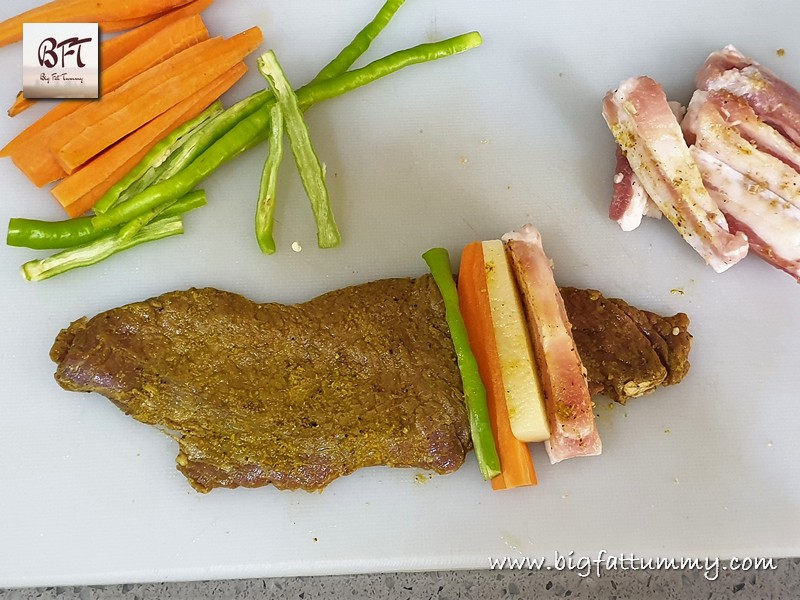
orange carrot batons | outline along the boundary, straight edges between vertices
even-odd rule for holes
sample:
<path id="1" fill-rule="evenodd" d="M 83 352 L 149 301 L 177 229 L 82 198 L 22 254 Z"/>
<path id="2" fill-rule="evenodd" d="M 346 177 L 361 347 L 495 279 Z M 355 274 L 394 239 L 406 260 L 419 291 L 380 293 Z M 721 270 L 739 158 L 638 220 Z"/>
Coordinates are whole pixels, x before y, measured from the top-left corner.
<path id="1" fill-rule="evenodd" d="M 193 15 L 167 25 L 136 49 L 109 67 L 101 78 L 101 96 L 100 100 L 62 102 L 18 135 L 0 152 L 0 156 L 10 155 L 16 164 L 34 184 L 40 187 L 64 176 L 65 172 L 52 153 L 42 150 L 48 148 L 60 129 L 69 125 L 66 117 L 89 105 L 101 105 L 105 100 L 105 95 L 112 92 L 131 79 L 143 73 L 155 65 L 164 61 L 190 47 L 208 39 L 208 32 L 200 16 Z"/>
<path id="2" fill-rule="evenodd" d="M 163 29 L 173 23 L 190 16 L 197 15 L 210 5 L 214 0 L 195 0 L 177 9 L 172 10 L 143 25 L 100 43 L 100 69 L 104 78 L 108 76 L 107 69 L 124 57 L 146 44 Z M 14 103 L 8 111 L 8 115 L 12 117 L 19 114 L 34 104 L 37 100 L 27 99 L 19 92 Z M 106 82 L 101 77 L 101 84 Z"/>
<path id="3" fill-rule="evenodd" d="M 22 24 L 28 22 L 98 22 L 104 30 L 103 24 L 107 22 L 110 27 L 105 27 L 105 31 L 119 31 L 136 25 L 135 20 L 139 19 L 138 25 L 168 11 L 186 4 L 192 0 L 55 0 L 17 15 L 0 23 L 0 47 L 22 40 Z"/>
<path id="4" fill-rule="evenodd" d="M 536 484 L 537 480 L 529 450 L 526 444 L 517 440 L 512 431 L 506 405 L 505 390 L 492 320 L 482 246 L 479 241 L 466 246 L 462 252 L 458 282 L 459 301 L 473 351 L 477 360 L 480 374 L 486 388 L 490 419 L 502 470 L 500 475 L 492 479 L 492 487 L 496 490 Z"/>
<path id="5" fill-rule="evenodd" d="M 214 0 L 195 0 L 177 9 L 172 10 L 141 26 L 126 32 L 108 40 L 102 41 L 100 49 L 100 66 L 101 70 L 109 67 L 145 43 L 162 30 L 169 25 L 190 16 L 198 15 L 210 5 Z"/>
<path id="6" fill-rule="evenodd" d="M 140 160 L 156 143 L 176 127 L 198 115 L 230 88 L 245 74 L 247 68 L 243 63 L 239 63 L 194 94 L 188 97 L 103 152 L 57 184 L 52 191 L 71 218 L 80 215 L 90 209 L 103 194 Z"/>
<path id="7" fill-rule="evenodd" d="M 139 75 L 105 97 L 104 101 L 85 106 L 75 113 L 52 138 L 50 148 L 65 171 L 69 173 L 118 140 L 198 90 L 242 60 L 260 44 L 262 38 L 261 29 L 254 27 L 226 40 L 210 39 L 191 47 L 168 60 Z"/>

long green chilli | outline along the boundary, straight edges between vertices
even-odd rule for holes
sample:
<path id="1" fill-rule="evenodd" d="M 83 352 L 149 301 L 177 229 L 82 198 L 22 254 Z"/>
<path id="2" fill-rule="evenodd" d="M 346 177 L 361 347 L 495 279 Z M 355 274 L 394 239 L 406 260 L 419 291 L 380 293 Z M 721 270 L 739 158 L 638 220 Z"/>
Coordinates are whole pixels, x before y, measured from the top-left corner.
<path id="1" fill-rule="evenodd" d="M 258 69 L 267 80 L 275 95 L 282 112 L 291 148 L 303 186 L 310 201 L 317 228 L 318 247 L 323 248 L 337 247 L 341 240 L 340 232 L 335 221 L 322 165 L 313 147 L 309 132 L 296 96 L 274 53 L 270 51 L 257 58 Z"/>
<path id="2" fill-rule="evenodd" d="M 467 330 L 461 314 L 457 289 L 452 273 L 448 251 L 443 248 L 432 248 L 422 255 L 430 270 L 444 300 L 446 318 L 451 335 L 463 384 L 463 390 L 467 407 L 473 445 L 481 472 L 486 481 L 500 474 L 501 469 L 490 421 L 485 387 L 480 375 L 476 359 L 470 346 Z"/>
<path id="3" fill-rule="evenodd" d="M 104 214 L 93 217 L 92 224 L 99 230 L 111 228 L 135 217 L 176 196 L 185 194 L 223 164 L 266 139 L 269 133 L 269 121 L 272 102 L 267 103 L 238 123 L 215 142 L 193 162 L 175 176 L 152 186 L 136 196 L 114 207 Z M 472 32 L 438 42 L 423 44 L 397 52 L 362 67 L 333 78 L 303 87 L 296 93 L 300 108 L 306 109 L 317 103 L 343 94 L 411 65 L 427 62 L 462 52 L 480 45 L 481 39 L 479 32 Z"/>
<path id="4" fill-rule="evenodd" d="M 283 152 L 282 140 L 284 128 L 284 116 L 279 104 L 275 104 L 272 109 L 270 134 L 268 143 L 269 147 L 262 174 L 257 203 L 255 223 L 256 238 L 261 251 L 266 254 L 273 254 L 276 249 L 273 233 L 278 171 Z M 388 24 L 405 0 L 387 0 L 370 23 L 361 29 L 346 47 L 318 73 L 311 83 L 323 81 L 340 75 L 348 70 L 360 56 L 364 54 L 374 40 Z M 317 205 L 312 200 L 312 208 Z M 314 209 L 314 214 L 318 215 L 318 210 Z"/>
<path id="5" fill-rule="evenodd" d="M 48 221 L 31 219 L 13 218 L 9 220 L 7 235 L 7 245 L 37 249 L 59 249 L 76 247 L 87 243 L 102 236 L 106 231 L 95 229 L 91 222 L 92 217 L 87 216 L 61 221 Z M 178 215 L 206 204 L 206 196 L 204 190 L 194 190 L 183 196 L 163 211 L 158 217 L 162 218 Z"/>
<path id="6" fill-rule="evenodd" d="M 376 15 L 351 41 L 338 55 L 325 66 L 310 83 L 315 83 L 338 76 L 347 71 L 368 49 L 373 41 L 383 30 L 395 14 L 403 4 L 405 0 L 387 0 Z"/>
<path id="7" fill-rule="evenodd" d="M 409 66 L 429 62 L 464 52 L 481 45 L 482 39 L 479 33 L 475 31 L 436 42 L 426 43 L 392 53 L 363 67 L 346 72 L 334 78 L 305 86 L 296 92 L 301 108 L 306 109 L 324 100 L 333 98 L 373 82 Z"/>
<path id="8" fill-rule="evenodd" d="M 256 237 L 259 247 L 264 254 L 272 254 L 277 250 L 273 236 L 274 215 L 276 203 L 277 181 L 277 174 L 283 154 L 283 147 L 284 121 L 282 112 L 279 103 L 272 106 L 270 119 L 271 125 L 268 154 L 264 167 L 261 179 L 255 219 Z"/>
<path id="9" fill-rule="evenodd" d="M 183 225 L 180 216 L 173 216 L 155 221 L 145 226 L 130 237 L 125 239 L 121 238 L 116 231 L 106 232 L 98 238 L 84 245 L 67 249 L 45 258 L 30 261 L 22 265 L 22 274 L 29 281 L 40 281 L 52 277 L 70 270 L 95 264 L 117 253 L 144 243 L 183 233 Z"/>
<path id="10" fill-rule="evenodd" d="M 176 147 L 180 147 L 184 143 L 207 121 L 224 112 L 223 106 L 220 101 L 215 101 L 199 115 L 174 129 L 165 137 L 158 142 L 131 170 L 102 196 L 93 207 L 95 213 L 103 213 L 121 198 L 130 197 L 131 190 L 139 191 L 151 183 L 155 172 L 175 151 Z"/>
<path id="11" fill-rule="evenodd" d="M 171 154 L 165 162 L 156 169 L 154 178 L 151 184 L 159 183 L 177 174 L 199 156 L 218 139 L 243 119 L 250 115 L 273 98 L 272 90 L 261 90 L 236 103 L 201 126 L 197 132 Z"/>

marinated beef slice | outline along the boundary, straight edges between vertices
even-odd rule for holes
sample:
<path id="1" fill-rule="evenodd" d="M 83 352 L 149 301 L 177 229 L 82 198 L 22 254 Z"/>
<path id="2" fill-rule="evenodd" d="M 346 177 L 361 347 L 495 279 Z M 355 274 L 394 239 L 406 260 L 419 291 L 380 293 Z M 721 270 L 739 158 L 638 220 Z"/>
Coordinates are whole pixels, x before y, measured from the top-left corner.
<path id="1" fill-rule="evenodd" d="M 689 318 L 681 312 L 669 318 L 633 307 L 621 299 L 606 298 L 598 291 L 567 287 L 560 289 L 573 330 L 575 342 L 587 373 L 590 389 L 593 394 L 604 393 L 623 404 L 630 398 L 638 397 L 660 386 L 679 383 L 691 367 L 688 359 L 692 336 L 688 333 Z"/>
<path id="2" fill-rule="evenodd" d="M 440 295 L 430 275 L 415 279 L 388 279 L 338 290 L 298 305 L 258 304 L 235 294 L 208 288 L 178 291 L 104 312 L 91 319 L 81 319 L 60 333 L 50 353 L 57 364 L 56 381 L 67 390 L 100 392 L 137 420 L 173 431 L 179 445 L 178 468 L 201 493 L 219 487 L 274 485 L 278 488 L 316 490 L 361 467 L 379 465 L 419 467 L 445 473 L 459 469 L 471 444 L 460 378 Z"/>
<path id="3" fill-rule="evenodd" d="M 67 390 L 100 392 L 137 420 L 164 428 L 179 443 L 178 468 L 202 493 L 218 487 L 274 485 L 283 489 L 319 490 L 336 478 L 369 465 L 410 466 L 446 473 L 458 470 L 472 444 L 459 373 L 440 294 L 430 275 L 414 279 L 388 279 L 336 290 L 300 305 L 257 304 L 239 295 L 209 288 L 174 292 L 78 320 L 58 335 L 51 351 L 58 383 Z M 585 366 L 592 393 L 606 393 L 621 403 L 661 385 L 678 383 L 689 368 L 688 318 L 682 314 L 666 318 L 634 308 L 621 300 L 604 298 L 597 290 L 561 289 L 578 351 Z"/>

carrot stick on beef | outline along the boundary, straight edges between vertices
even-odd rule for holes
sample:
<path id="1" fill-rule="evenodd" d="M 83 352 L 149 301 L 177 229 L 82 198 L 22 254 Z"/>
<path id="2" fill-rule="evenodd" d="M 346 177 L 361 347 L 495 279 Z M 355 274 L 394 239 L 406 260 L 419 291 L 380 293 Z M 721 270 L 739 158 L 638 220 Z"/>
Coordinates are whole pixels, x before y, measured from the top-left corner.
<path id="1" fill-rule="evenodd" d="M 512 432 L 506 404 L 505 390 L 492 319 L 482 246 L 479 241 L 466 246 L 462 252 L 458 281 L 459 301 L 472 348 L 476 358 L 480 374 L 486 388 L 490 420 L 501 465 L 501 474 L 491 480 L 493 489 L 498 490 L 537 484 L 536 475 L 528 446 L 516 438 Z"/>

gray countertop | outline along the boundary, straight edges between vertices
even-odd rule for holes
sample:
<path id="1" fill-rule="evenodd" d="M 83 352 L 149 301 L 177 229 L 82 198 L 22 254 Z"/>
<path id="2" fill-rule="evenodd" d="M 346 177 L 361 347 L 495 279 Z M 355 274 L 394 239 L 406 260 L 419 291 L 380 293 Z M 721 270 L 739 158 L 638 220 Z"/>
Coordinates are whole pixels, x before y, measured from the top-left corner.
<path id="1" fill-rule="evenodd" d="M 259 579 L 178 583 L 130 584 L 105 586 L 61 587 L 0 590 L 0 600 L 56 599 L 63 600 L 141 600 L 152 598 L 168 600 L 218 598 L 295 598 L 305 600 L 321 598 L 427 599 L 560 598 L 602 599 L 647 598 L 684 600 L 736 598 L 741 600 L 800 598 L 800 557 L 774 560 L 774 569 L 731 570 L 722 562 L 714 581 L 708 580 L 715 575 L 702 570 L 617 570 L 583 575 L 573 571 L 460 571 Z"/>

